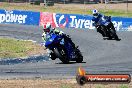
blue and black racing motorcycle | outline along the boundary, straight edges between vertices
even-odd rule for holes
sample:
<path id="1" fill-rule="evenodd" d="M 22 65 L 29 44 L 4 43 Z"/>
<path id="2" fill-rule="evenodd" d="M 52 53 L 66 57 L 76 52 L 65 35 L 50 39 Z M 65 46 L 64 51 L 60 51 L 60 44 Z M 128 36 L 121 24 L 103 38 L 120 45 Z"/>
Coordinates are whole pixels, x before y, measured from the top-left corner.
<path id="1" fill-rule="evenodd" d="M 96 27 L 100 33 L 101 33 L 103 37 L 109 37 L 107 38 L 112 39 L 119 40 L 118 35 L 117 37 L 116 31 L 113 24 L 111 20 L 111 16 L 105 16 L 101 17 L 101 18 L 96 25 Z"/>
<path id="2" fill-rule="evenodd" d="M 69 63 L 69 61 L 76 61 L 77 63 L 81 63 L 83 61 L 83 57 L 79 49 L 77 48 L 79 47 L 73 47 L 71 43 L 71 41 L 70 43 L 67 39 L 66 41 L 66 37 L 70 38 L 66 35 L 64 34 L 61 35 L 53 33 L 51 33 L 47 35 L 47 39 L 45 45 L 45 47 L 49 49 L 51 51 L 50 55 L 52 60 L 56 60 L 54 59 L 58 58 L 64 63 Z"/>

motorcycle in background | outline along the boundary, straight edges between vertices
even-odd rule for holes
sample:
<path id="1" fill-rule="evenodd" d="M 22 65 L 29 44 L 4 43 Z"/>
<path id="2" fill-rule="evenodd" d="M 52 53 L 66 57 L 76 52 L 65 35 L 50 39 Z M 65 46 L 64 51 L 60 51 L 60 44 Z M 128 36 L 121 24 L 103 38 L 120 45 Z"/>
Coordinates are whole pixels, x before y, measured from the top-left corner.
<path id="1" fill-rule="evenodd" d="M 110 39 L 121 40 L 118 38 L 118 34 L 117 36 L 116 31 L 113 24 L 111 20 L 111 16 L 103 16 L 98 22 L 96 25 L 97 31 L 101 33 L 103 37 L 108 37 L 108 39 Z"/>

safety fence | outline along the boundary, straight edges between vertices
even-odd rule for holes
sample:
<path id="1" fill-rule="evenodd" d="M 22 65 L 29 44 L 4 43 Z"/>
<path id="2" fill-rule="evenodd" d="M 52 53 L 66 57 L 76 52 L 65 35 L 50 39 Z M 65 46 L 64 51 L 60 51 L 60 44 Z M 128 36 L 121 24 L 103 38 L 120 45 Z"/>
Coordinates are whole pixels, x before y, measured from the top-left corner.
<path id="1" fill-rule="evenodd" d="M 0 23 L 11 24 L 15 24 L 32 25 L 37 25 L 41 26 L 47 24 L 45 23 L 49 22 L 51 23 L 53 27 L 68 28 L 74 28 L 91 29 L 95 29 L 93 25 L 92 24 L 92 16 L 88 15 L 71 14 L 52 13 L 46 12 L 41 12 L 25 11 L 13 10 L 9 11 L 1 9 L 0 12 Z M 112 17 L 112 21 L 117 31 L 132 31 L 132 18 L 122 17 Z"/>

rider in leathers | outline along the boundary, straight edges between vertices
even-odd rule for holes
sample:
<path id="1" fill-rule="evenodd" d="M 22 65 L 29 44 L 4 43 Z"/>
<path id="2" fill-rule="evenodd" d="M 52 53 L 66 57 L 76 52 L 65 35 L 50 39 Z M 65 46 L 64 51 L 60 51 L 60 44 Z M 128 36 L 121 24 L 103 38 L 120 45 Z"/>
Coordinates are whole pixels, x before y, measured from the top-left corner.
<path id="1" fill-rule="evenodd" d="M 46 39 L 46 35 L 51 33 L 52 32 L 56 34 L 63 35 L 64 35 L 64 40 L 65 42 L 68 41 L 70 42 L 73 48 L 75 48 L 75 45 L 72 41 L 70 37 L 65 34 L 63 34 L 65 33 L 57 29 L 53 28 L 52 28 L 50 23 L 45 24 L 47 25 L 43 25 L 43 34 L 42 35 L 43 45 L 45 45 Z M 55 60 L 56 59 L 54 53 L 50 52 L 49 51 L 49 55 L 52 60 Z"/>
<path id="2" fill-rule="evenodd" d="M 110 35 L 106 35 L 109 34 L 109 33 L 106 32 L 109 32 L 109 30 L 106 30 L 106 29 L 109 29 L 110 27 L 112 27 L 112 29 L 115 29 L 112 22 L 109 23 L 109 25 L 106 26 L 103 23 L 100 23 L 100 20 L 102 20 L 102 19 L 108 19 L 108 16 L 103 15 L 98 12 L 98 10 L 95 9 L 95 10 L 94 9 L 92 13 L 93 13 L 93 18 L 92 17 L 93 25 L 96 27 L 97 30 L 97 32 L 101 33 L 103 37 L 108 37 L 111 38 L 111 36 Z M 105 31 L 105 33 L 104 32 Z M 102 31 L 103 30 L 103 31 Z M 106 33 L 106 34 L 105 34 Z"/>

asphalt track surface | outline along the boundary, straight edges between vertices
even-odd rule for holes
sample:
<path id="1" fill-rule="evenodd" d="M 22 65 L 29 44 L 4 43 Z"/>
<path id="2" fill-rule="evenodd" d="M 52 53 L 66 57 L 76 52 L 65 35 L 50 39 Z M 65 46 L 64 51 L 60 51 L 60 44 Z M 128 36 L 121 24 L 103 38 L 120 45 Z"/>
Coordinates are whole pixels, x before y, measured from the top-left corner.
<path id="1" fill-rule="evenodd" d="M 41 78 L 45 79 L 50 78 L 70 78 L 75 77 L 76 73 L 78 67 L 81 66 L 89 73 L 116 73 L 127 73 L 132 74 L 132 32 L 124 32 L 126 31 L 117 32 L 118 35 L 121 40 L 122 41 L 108 40 L 103 40 L 102 36 L 94 30 L 74 29 L 59 29 L 70 35 L 72 39 L 75 43 L 77 45 L 79 45 L 79 49 L 80 49 L 84 57 L 84 59 L 83 63 L 78 63 L 72 62 L 69 64 L 62 64 L 60 60 L 56 60 L 52 61 L 53 60 L 44 61 L 30 62 L 9 64 L 0 64 L 0 77 L 1 79 L 20 78 Z M 10 37 L 19 39 L 32 40 L 37 41 L 37 43 L 38 43 L 42 42 L 41 38 L 42 28 L 37 26 L 29 26 L 4 24 L 0 24 L 0 37 Z"/>

